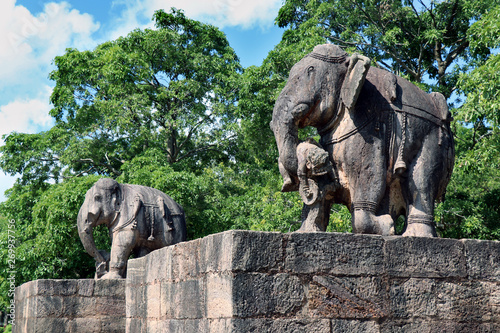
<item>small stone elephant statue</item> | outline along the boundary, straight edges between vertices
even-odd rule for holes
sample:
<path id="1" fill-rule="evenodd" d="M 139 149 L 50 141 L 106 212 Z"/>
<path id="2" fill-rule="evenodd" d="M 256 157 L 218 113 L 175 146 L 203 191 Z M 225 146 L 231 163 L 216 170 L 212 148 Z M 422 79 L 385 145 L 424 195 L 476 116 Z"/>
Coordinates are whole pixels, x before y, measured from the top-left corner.
<path id="1" fill-rule="evenodd" d="M 79 235 L 85 249 L 96 261 L 96 278 L 111 279 L 125 278 L 126 272 L 126 265 L 130 254 L 134 253 L 135 257 L 142 257 L 154 250 L 186 240 L 186 229 L 185 214 L 183 208 L 171 198 L 162 192 L 152 188 L 138 185 L 120 184 L 111 178 L 104 178 L 99 180 L 87 191 L 84 202 L 80 209 L 77 220 Z M 102 250 L 98 250 L 95 244 L 92 231 L 94 227 L 103 223 L 108 227 L 111 240 L 111 253 Z"/>

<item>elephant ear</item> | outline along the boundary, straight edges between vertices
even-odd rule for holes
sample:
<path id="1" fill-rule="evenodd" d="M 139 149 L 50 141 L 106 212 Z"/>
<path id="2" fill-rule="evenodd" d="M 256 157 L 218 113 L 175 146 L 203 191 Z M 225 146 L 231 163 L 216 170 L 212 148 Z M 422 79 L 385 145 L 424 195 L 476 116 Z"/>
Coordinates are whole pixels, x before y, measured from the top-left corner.
<path id="1" fill-rule="evenodd" d="M 343 102 L 347 109 L 351 110 L 356 103 L 366 78 L 370 65 L 371 60 L 367 57 L 357 54 L 353 54 L 350 58 L 349 63 L 349 67 L 343 84 L 341 90 L 341 98 Z"/>

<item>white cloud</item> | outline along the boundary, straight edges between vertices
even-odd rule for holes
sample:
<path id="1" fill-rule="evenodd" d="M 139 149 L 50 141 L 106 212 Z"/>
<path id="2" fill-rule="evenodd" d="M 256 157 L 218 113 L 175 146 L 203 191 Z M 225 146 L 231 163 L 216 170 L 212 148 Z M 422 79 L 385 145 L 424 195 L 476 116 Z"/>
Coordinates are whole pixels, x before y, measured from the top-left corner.
<path id="1" fill-rule="evenodd" d="M 95 42 L 91 39 L 91 34 L 98 29 L 99 24 L 95 23 L 91 15 L 72 9 L 67 2 L 45 4 L 43 12 L 35 16 L 23 6 L 17 5 L 15 0 L 1 0 L 0 5 L 0 63 L 4 64 L 0 68 L 0 88 L 14 84 L 26 83 L 26 78 L 33 77 L 33 72 L 42 72 L 46 78 L 52 59 L 56 56 L 62 54 L 67 47 L 86 48 L 90 46 L 95 46 Z"/>
<path id="2" fill-rule="evenodd" d="M 3 145 L 3 135 L 8 134 L 14 131 L 25 133 L 36 133 L 43 129 L 48 128 L 53 125 L 53 120 L 49 114 L 50 109 L 49 98 L 52 90 L 48 85 L 40 88 L 41 92 L 37 98 L 28 100 L 18 99 L 0 107 L 0 145 Z M 17 177 L 9 176 L 0 172 L 0 202 L 5 200 L 4 191 L 12 187 Z"/>
<path id="3" fill-rule="evenodd" d="M 6 175 L 2 173 L 0 173 L 0 202 L 2 202 L 6 200 L 4 193 L 6 190 L 12 188 L 17 178 Z"/>
<path id="4" fill-rule="evenodd" d="M 41 90 L 41 92 L 37 98 L 28 100 L 24 99 L 15 100 L 7 104 L 0 107 L 0 136 L 10 133 L 14 131 L 24 133 L 36 133 L 53 125 L 53 120 L 49 113 L 51 106 L 49 103 L 49 99 L 52 89 L 48 86 L 44 86 Z M 1 140 L 0 144 L 4 144 Z"/>
<path id="5" fill-rule="evenodd" d="M 200 0 L 146 0 L 142 1 L 132 0 L 116 0 L 112 3 L 116 6 L 125 6 L 125 10 L 121 22 L 112 34 L 115 38 L 120 35 L 124 35 L 133 29 L 138 27 L 143 28 L 152 26 L 151 19 L 154 12 L 159 9 L 163 9 L 168 12 L 173 7 L 184 10 L 185 14 L 190 18 L 215 25 L 220 28 L 235 26 L 246 28 L 260 27 L 264 29 L 268 28 L 273 25 L 274 19 L 277 15 L 282 2 L 281 0 L 216 0 L 212 1 Z"/>

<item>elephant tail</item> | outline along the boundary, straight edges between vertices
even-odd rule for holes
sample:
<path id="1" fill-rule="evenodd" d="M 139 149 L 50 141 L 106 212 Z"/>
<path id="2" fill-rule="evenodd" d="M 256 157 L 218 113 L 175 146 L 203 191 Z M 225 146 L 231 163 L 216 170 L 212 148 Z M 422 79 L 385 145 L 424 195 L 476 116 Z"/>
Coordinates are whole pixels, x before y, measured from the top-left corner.
<path id="1" fill-rule="evenodd" d="M 171 239 L 172 245 L 186 240 L 187 236 L 186 222 L 185 217 L 185 213 L 182 207 L 171 198 L 166 195 L 164 196 L 159 196 L 157 200 L 157 204 L 159 208 L 160 214 L 164 224 L 164 230 L 171 235 L 167 237 Z"/>
<path id="2" fill-rule="evenodd" d="M 444 201 L 445 197 L 446 188 L 451 176 L 453 170 L 455 157 L 455 152 L 453 136 L 451 129 L 450 124 L 453 119 L 449 110 L 446 99 L 441 93 L 434 92 L 430 94 L 435 106 L 435 108 L 442 122 L 440 128 L 439 139 L 438 143 L 443 153 L 444 167 L 446 171 L 445 177 L 441 178 L 441 183 L 439 187 L 442 191 L 438 194 L 437 199 L 440 202 Z"/>

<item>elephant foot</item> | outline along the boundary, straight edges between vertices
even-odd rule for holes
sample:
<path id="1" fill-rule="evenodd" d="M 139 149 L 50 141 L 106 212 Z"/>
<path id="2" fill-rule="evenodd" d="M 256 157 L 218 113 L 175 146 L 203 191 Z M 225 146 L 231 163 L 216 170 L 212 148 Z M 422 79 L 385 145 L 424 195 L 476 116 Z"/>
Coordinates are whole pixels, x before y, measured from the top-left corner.
<path id="1" fill-rule="evenodd" d="M 322 232 L 322 230 L 317 226 L 313 223 L 305 224 L 304 222 L 300 228 L 300 229 L 295 232 L 301 233 L 312 232 Z"/>
<path id="2" fill-rule="evenodd" d="M 406 230 L 402 235 L 402 236 L 407 237 L 437 237 L 437 234 L 433 225 L 431 225 L 424 223 L 412 223 L 407 226 Z"/>
<path id="3" fill-rule="evenodd" d="M 354 233 L 369 234 L 376 234 L 374 216 L 374 214 L 368 211 L 355 209 L 352 214 L 353 231 Z"/>
<path id="4" fill-rule="evenodd" d="M 102 276 L 101 279 L 123 279 L 123 278 L 119 273 L 118 271 L 110 271 Z"/>
<path id="5" fill-rule="evenodd" d="M 423 213 L 419 211 L 414 210 L 407 218 L 407 227 L 402 236 L 428 237 L 438 237 L 435 229 L 435 224 L 433 215 Z"/>
<path id="6" fill-rule="evenodd" d="M 355 210 L 353 214 L 353 233 L 370 234 L 375 234 L 382 235 L 386 236 L 395 234 L 394 223 L 392 217 L 388 214 L 377 216 L 373 213 L 369 211 L 363 210 Z"/>
<path id="7" fill-rule="evenodd" d="M 375 221 L 377 225 L 377 234 L 379 234 L 385 236 L 393 235 L 395 234 L 394 221 L 391 216 L 392 215 L 386 214 L 383 215 L 375 217 Z"/>

